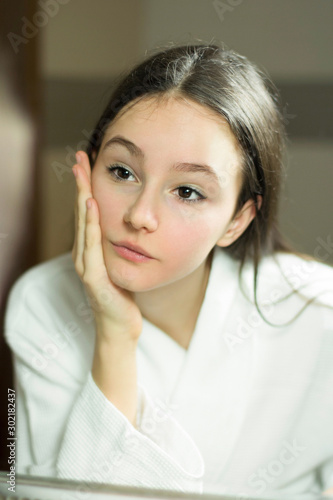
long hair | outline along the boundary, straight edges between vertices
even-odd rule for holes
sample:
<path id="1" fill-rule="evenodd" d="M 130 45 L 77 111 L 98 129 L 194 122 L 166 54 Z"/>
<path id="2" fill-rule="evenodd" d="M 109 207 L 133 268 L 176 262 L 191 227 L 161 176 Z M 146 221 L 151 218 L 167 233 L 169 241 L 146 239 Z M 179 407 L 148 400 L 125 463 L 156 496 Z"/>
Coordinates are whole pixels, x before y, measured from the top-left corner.
<path id="1" fill-rule="evenodd" d="M 247 200 L 253 199 L 256 206 L 256 216 L 242 235 L 230 246 L 223 249 L 240 262 L 240 274 L 246 260 L 252 259 L 254 267 L 254 294 L 257 307 L 257 282 L 258 268 L 261 257 L 279 251 L 292 251 L 279 232 L 277 218 L 279 193 L 284 171 L 283 160 L 284 156 L 285 134 L 283 119 L 279 109 L 278 93 L 268 78 L 248 59 L 232 51 L 219 46 L 198 44 L 169 47 L 150 56 L 131 70 L 120 82 L 114 91 L 90 138 L 87 151 L 92 168 L 102 142 L 106 128 L 123 109 L 147 97 L 173 95 L 187 98 L 208 108 L 223 117 L 228 123 L 239 144 L 242 155 L 242 187 L 238 198 L 235 214 Z M 262 196 L 262 206 L 258 209 L 257 202 L 257 195 Z"/>

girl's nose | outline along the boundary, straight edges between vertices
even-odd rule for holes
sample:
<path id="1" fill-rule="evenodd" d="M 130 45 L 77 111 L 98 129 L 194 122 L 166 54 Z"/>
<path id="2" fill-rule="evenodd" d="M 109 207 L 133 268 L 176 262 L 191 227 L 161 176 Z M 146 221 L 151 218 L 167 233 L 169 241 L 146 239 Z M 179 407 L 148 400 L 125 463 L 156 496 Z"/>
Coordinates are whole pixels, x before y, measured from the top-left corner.
<path id="1" fill-rule="evenodd" d="M 157 211 L 156 200 L 153 199 L 152 195 L 146 192 L 141 192 L 132 205 L 128 209 L 124 216 L 124 221 L 130 224 L 137 230 L 144 228 L 145 229 L 150 232 L 156 231 L 158 224 Z"/>

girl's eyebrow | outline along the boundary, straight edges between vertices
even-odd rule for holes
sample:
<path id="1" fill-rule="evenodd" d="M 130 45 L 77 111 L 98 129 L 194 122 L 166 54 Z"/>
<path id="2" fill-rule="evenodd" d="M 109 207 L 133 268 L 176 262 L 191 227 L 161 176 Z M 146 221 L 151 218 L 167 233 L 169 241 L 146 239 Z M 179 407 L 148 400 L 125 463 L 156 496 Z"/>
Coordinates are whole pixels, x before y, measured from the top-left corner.
<path id="1" fill-rule="evenodd" d="M 127 148 L 130 153 L 134 156 L 142 158 L 144 157 L 144 154 L 142 150 L 136 145 L 132 142 L 122 136 L 118 135 L 117 135 L 107 141 L 103 149 L 104 150 L 108 148 L 113 144 L 119 144 Z"/>
<path id="2" fill-rule="evenodd" d="M 185 162 L 187 163 L 178 163 L 169 170 L 174 170 L 180 172 L 201 172 L 208 176 L 213 178 L 219 184 L 219 178 L 213 168 L 208 165 L 204 164 L 195 164 Z M 120 135 L 117 135 L 107 141 L 103 149 L 104 150 L 112 146 L 112 144 L 118 144 L 124 146 L 130 153 L 130 154 L 139 158 L 144 158 L 144 154 L 142 150 L 135 144 L 124 137 Z"/>
<path id="3" fill-rule="evenodd" d="M 218 183 L 219 183 L 219 179 L 213 168 L 208 165 L 203 164 L 183 163 L 177 163 L 177 164 L 170 169 L 170 170 L 174 170 L 180 172 L 201 172 L 208 176 L 212 178 Z"/>

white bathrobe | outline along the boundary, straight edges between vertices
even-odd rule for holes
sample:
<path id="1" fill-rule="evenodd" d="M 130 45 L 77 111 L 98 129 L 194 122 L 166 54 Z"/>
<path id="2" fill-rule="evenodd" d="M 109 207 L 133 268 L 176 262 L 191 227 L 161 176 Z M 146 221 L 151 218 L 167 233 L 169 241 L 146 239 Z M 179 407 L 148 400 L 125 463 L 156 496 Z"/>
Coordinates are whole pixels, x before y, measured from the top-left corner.
<path id="1" fill-rule="evenodd" d="M 293 494 L 319 492 L 333 486 L 333 269 L 327 265 L 304 260 L 294 255 L 278 253 L 276 258 L 266 257 L 262 262 L 259 275 L 258 298 L 263 314 L 269 322 L 282 325 L 278 327 L 267 324 L 253 305 L 253 272 L 251 263 L 243 271 L 242 292 L 238 279 L 238 263 L 216 246 L 206 292 L 192 339 L 187 350 L 145 319 L 137 350 L 138 378 L 139 386 L 137 428 L 133 427 L 120 411 L 99 390 L 91 376 L 95 332 L 93 316 L 85 290 L 75 271 L 70 252 L 34 267 L 22 275 L 12 289 L 6 315 L 5 335 L 14 357 L 17 410 L 17 472 L 107 483 L 196 492 L 242 494 L 253 496 L 278 491 Z M 310 304 L 294 321 L 290 322 L 306 303 L 298 294 L 290 294 L 291 286 L 301 289 L 306 298 L 316 296 L 326 305 Z"/>

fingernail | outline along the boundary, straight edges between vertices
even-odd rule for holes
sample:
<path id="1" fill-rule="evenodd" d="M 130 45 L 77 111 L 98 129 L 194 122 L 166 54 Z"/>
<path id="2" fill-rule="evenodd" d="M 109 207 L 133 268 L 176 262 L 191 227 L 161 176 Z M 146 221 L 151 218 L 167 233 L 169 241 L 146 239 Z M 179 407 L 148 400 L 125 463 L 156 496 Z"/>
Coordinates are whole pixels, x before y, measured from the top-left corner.
<path id="1" fill-rule="evenodd" d="M 78 152 L 75 154 L 75 155 L 77 163 L 80 164 L 81 162 L 81 157 Z"/>

